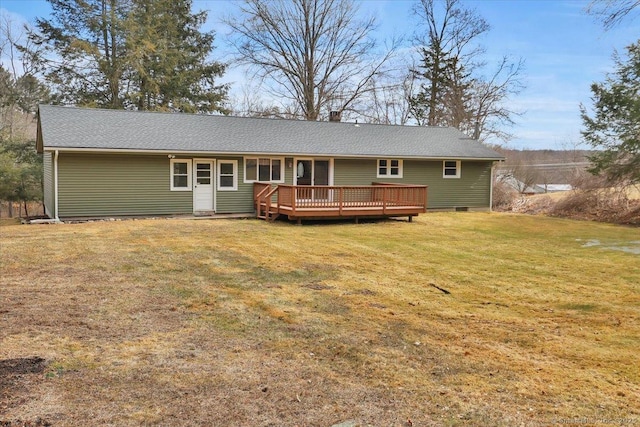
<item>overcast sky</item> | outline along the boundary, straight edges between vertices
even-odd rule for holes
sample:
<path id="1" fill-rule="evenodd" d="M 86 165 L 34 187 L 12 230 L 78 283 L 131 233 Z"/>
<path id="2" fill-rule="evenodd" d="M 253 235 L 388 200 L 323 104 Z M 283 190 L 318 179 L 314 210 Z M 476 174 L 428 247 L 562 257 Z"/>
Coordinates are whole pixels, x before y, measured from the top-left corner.
<path id="1" fill-rule="evenodd" d="M 516 137 L 506 145 L 511 148 L 544 149 L 557 149 L 570 148 L 579 143 L 581 124 L 579 113 L 580 102 L 590 106 L 590 83 L 604 80 L 606 71 L 612 71 L 613 63 L 611 58 L 614 51 L 624 52 L 624 48 L 640 38 L 640 19 L 628 19 L 615 29 L 605 32 L 600 24 L 584 12 L 589 1 L 576 0 L 468 0 L 464 3 L 475 10 L 490 23 L 491 29 L 482 39 L 488 63 L 497 61 L 504 55 L 525 59 L 524 80 L 527 89 L 510 100 L 510 106 L 524 113 L 517 120 L 517 125 L 510 130 Z M 410 11 L 413 2 L 408 0 L 361 0 L 361 11 L 377 16 L 380 38 L 394 35 L 411 34 L 417 24 Z M 206 30 L 215 29 L 218 34 L 214 55 L 228 55 L 223 36 L 227 29 L 219 21 L 221 16 L 233 10 L 233 2 L 224 0 L 194 0 L 195 9 L 210 11 Z M 0 5 L 4 13 L 9 12 L 16 19 L 32 23 L 37 16 L 48 16 L 50 9 L 45 0 L 0 0 Z M 230 69 L 225 79 L 232 82 L 232 91 L 240 92 L 243 76 L 240 70 Z"/>

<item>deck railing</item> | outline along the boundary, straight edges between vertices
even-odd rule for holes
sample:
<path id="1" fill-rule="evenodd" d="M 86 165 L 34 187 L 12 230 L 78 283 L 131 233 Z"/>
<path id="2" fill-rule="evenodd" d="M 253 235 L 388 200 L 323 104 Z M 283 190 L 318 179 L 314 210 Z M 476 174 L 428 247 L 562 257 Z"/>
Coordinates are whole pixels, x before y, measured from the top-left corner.
<path id="1" fill-rule="evenodd" d="M 271 188 L 271 184 L 267 183 L 259 182 L 255 182 L 254 185 L 253 189 L 253 193 L 254 201 L 256 201 L 261 197 L 262 197 L 267 189 Z"/>
<path id="2" fill-rule="evenodd" d="M 256 209 L 257 217 L 268 220 L 273 219 L 278 216 L 277 197 L 273 195 L 278 192 L 279 187 L 268 183 L 255 182 L 253 190 L 254 196 L 254 202 Z"/>
<path id="3" fill-rule="evenodd" d="M 407 186 L 385 185 L 359 186 L 301 186 L 279 185 L 278 198 L 278 205 L 290 208 L 294 212 L 299 209 L 316 209 L 320 210 L 333 209 L 353 209 L 382 208 L 385 215 L 387 209 L 392 209 L 396 207 L 411 207 L 426 208 L 426 186 Z"/>
<path id="4" fill-rule="evenodd" d="M 393 215 L 400 212 L 404 213 L 415 214 L 426 212 L 427 200 L 427 186 L 417 185 L 402 185 L 387 183 L 377 183 L 367 186 L 307 186 L 281 185 L 273 186 L 267 183 L 254 183 L 254 198 L 259 217 L 269 217 L 269 213 L 282 213 L 294 217 L 315 213 L 319 216 L 361 216 L 369 214 L 374 215 Z"/>

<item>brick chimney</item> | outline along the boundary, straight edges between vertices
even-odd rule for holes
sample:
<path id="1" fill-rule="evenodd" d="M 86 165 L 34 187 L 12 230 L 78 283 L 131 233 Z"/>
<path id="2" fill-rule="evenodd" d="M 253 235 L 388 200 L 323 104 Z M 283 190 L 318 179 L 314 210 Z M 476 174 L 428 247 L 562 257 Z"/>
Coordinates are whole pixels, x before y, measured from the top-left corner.
<path id="1" fill-rule="evenodd" d="M 337 111 L 330 111 L 329 116 L 329 121 L 332 122 L 340 122 L 341 120 L 341 112 Z"/>

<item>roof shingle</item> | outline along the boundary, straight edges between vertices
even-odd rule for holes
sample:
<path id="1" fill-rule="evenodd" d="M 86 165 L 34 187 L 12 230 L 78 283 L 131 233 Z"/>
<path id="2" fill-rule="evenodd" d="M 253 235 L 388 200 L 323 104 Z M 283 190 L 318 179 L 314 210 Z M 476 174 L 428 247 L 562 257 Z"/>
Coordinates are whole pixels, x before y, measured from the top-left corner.
<path id="1" fill-rule="evenodd" d="M 41 105 L 39 110 L 40 130 L 39 140 L 45 149 L 75 149 L 161 151 L 180 153 L 261 154 L 296 156 L 366 157 L 439 158 L 474 159 L 503 159 L 501 155 L 453 128 L 363 124 L 286 120 L 221 116 L 97 109 Z"/>

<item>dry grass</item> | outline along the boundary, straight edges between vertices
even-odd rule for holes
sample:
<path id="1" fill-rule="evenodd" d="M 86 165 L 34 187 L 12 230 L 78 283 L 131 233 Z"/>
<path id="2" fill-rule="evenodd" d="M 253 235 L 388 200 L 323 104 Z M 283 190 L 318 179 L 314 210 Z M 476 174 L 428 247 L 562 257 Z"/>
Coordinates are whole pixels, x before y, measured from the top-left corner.
<path id="1" fill-rule="evenodd" d="M 573 191 L 562 198 L 551 204 L 545 210 L 549 215 L 575 219 L 592 220 L 612 223 L 632 225 L 640 225 L 640 199 L 632 199 L 634 189 L 627 188 L 625 189 L 609 188 L 611 189 L 593 189 L 585 191 Z"/>
<path id="2" fill-rule="evenodd" d="M 595 187 L 582 190 L 569 191 L 517 197 L 512 194 L 511 199 L 505 198 L 502 203 L 494 206 L 496 210 L 510 211 L 515 213 L 542 214 L 565 218 L 613 223 L 613 224 L 640 225 L 640 186 L 628 186 L 624 188 L 605 188 Z"/>
<path id="3" fill-rule="evenodd" d="M 629 199 L 636 200 L 640 200 L 640 185 L 634 185 L 636 186 L 631 186 L 627 188 L 627 194 L 629 198 Z"/>
<path id="4" fill-rule="evenodd" d="M 42 202 L 28 202 L 26 212 L 24 208 L 24 203 L 20 202 L 13 202 L 4 201 L 0 200 L 0 221 L 10 219 L 9 212 L 10 214 L 9 205 L 11 203 L 13 204 L 12 215 L 13 218 L 17 218 L 30 216 L 31 217 L 45 215 L 44 208 Z"/>
<path id="5" fill-rule="evenodd" d="M 527 197 L 533 200 L 539 199 L 547 197 L 556 202 L 560 201 L 568 196 L 572 195 L 576 191 L 558 191 L 560 192 L 555 192 L 533 195 Z M 640 187 L 636 185 L 637 186 L 627 186 L 624 191 L 624 194 L 631 200 L 640 200 Z"/>
<path id="6" fill-rule="evenodd" d="M 44 371 L 4 372 L 12 382 L 0 382 L 0 422 L 49 422 L 55 425 L 184 425 L 327 426 L 352 419 L 354 425 L 550 425 L 572 419 L 640 422 L 640 277 L 639 229 L 542 217 L 499 214 L 425 214 L 412 223 L 390 221 L 365 224 L 325 224 L 301 226 L 246 220 L 187 221 L 181 220 L 147 220 L 66 225 L 8 226 L 1 228 L 0 361 L 45 358 Z"/>

